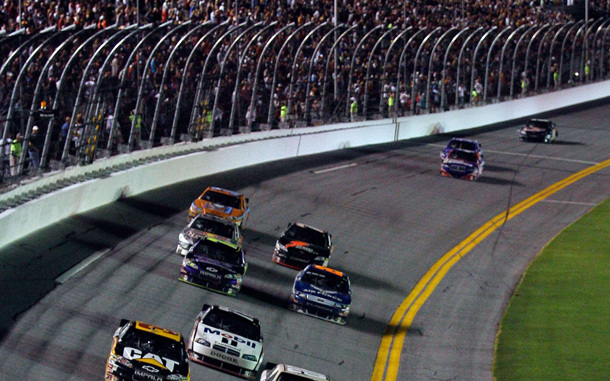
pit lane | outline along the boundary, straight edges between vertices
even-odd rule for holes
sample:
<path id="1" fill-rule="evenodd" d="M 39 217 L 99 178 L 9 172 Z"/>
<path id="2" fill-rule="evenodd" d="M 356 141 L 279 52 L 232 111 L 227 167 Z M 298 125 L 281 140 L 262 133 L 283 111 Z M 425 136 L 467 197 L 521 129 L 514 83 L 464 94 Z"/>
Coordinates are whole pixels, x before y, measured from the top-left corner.
<path id="1" fill-rule="evenodd" d="M 121 318 L 138 319 L 188 334 L 202 303 L 222 304 L 260 318 L 265 339 L 265 360 L 273 363 L 286 362 L 328 374 L 336 380 L 370 380 L 381 337 L 393 313 L 425 273 L 441 257 L 486 222 L 504 210 L 572 174 L 609 157 L 608 127 L 601 122 L 610 116 L 608 107 L 600 107 L 554 118 L 560 131 L 557 143 L 550 145 L 518 142 L 517 125 L 473 134 L 483 145 L 487 170 L 477 183 L 439 177 L 439 146 L 448 136 L 347 150 L 237 170 L 155 191 L 59 223 L 2 250 L 3 317 L 9 317 L 35 302 L 15 323 L 5 321 L 0 356 L 0 372 L 4 379 L 101 379 L 112 334 Z M 527 264 L 554 235 L 609 195 L 608 181 L 609 170 L 605 169 L 573 184 L 503 225 L 459 261 L 447 274 L 417 314 L 406 334 L 397 379 L 421 380 L 446 379 L 490 380 L 494 338 L 504 307 Z M 184 226 L 188 204 L 209 184 L 245 191 L 250 199 L 252 211 L 243 239 L 250 266 L 241 292 L 235 299 L 177 282 L 181 257 L 174 253 L 178 232 Z M 296 272 L 270 262 L 275 241 L 288 222 L 299 221 L 331 231 L 335 250 L 329 265 L 350 275 L 355 297 L 347 326 L 341 326 L 288 311 L 286 304 Z M 55 288 L 55 279 L 79 261 L 110 247 L 110 251 Z M 192 379 L 235 379 L 231 376 L 192 364 Z"/>

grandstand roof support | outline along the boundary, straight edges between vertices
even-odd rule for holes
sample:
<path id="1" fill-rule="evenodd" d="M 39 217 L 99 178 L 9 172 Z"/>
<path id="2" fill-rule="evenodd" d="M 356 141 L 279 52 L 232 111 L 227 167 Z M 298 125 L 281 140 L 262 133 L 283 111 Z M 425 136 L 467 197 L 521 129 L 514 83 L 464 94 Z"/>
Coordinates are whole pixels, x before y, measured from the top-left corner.
<path id="1" fill-rule="evenodd" d="M 509 35 L 502 48 L 500 56 L 500 63 L 498 71 L 498 81 L 497 100 L 499 101 L 501 96 L 502 84 L 502 78 L 504 59 L 505 53 L 507 48 L 509 44 L 519 31 L 526 28 L 528 26 L 525 24 L 520 26 Z M 522 40 L 524 36 L 536 26 L 532 26 L 523 33 L 518 41 L 514 51 L 516 51 L 518 46 Z M 511 84 L 512 82 L 514 73 L 514 64 L 511 70 Z M 527 73 L 525 73 L 526 78 L 527 77 Z M 515 61 L 513 59 L 513 65 Z"/>
<path id="2" fill-rule="evenodd" d="M 164 70 L 161 82 L 159 89 L 159 95 L 155 107 L 149 140 L 153 145 L 156 130 L 158 123 L 160 110 L 164 95 L 164 88 L 168 78 L 170 70 L 171 65 L 170 64 L 181 47 L 189 38 L 201 29 L 208 26 L 213 22 L 207 21 L 195 27 L 185 34 L 179 41 L 172 50 L 167 60 L 164 65 Z"/>
<path id="3" fill-rule="evenodd" d="M 474 90 L 475 80 L 476 66 L 477 60 L 476 62 L 478 52 L 484 40 L 492 33 L 497 30 L 497 26 L 494 26 L 484 34 L 478 42 L 475 48 L 475 50 L 473 54 L 472 65 L 471 79 L 470 90 L 470 94 L 472 94 Z"/>
<path id="4" fill-rule="evenodd" d="M 458 56 L 457 69 L 455 89 L 456 94 L 458 93 L 458 89 L 460 81 L 461 62 L 464 50 L 467 46 L 471 40 L 473 40 L 475 35 L 484 30 L 483 26 L 479 28 L 472 32 L 466 39 L 462 45 L 460 52 Z M 456 96 L 455 102 L 455 106 L 458 107 L 459 98 Z M 464 88 L 466 88 L 466 81 L 464 81 Z"/>
<path id="5" fill-rule="evenodd" d="M 404 36 L 410 31 L 414 28 L 411 25 L 404 30 L 399 33 L 392 41 L 387 51 L 386 52 L 384 61 L 383 70 L 380 82 L 380 96 L 379 109 L 382 109 L 383 105 L 383 96 L 386 94 L 384 89 L 387 78 L 387 66 L 391 52 L 393 48 L 396 44 Z M 368 85 L 365 88 L 365 98 L 368 98 Z M 365 103 L 365 109 L 367 107 Z M 397 86 L 399 85 L 397 82 Z"/>
<path id="6" fill-rule="evenodd" d="M 585 74 L 585 69 L 586 61 L 590 61 L 591 57 L 589 53 L 589 36 L 597 23 L 602 24 L 604 20 L 601 18 L 596 21 L 590 22 L 591 26 L 585 29 L 585 33 L 583 38 L 583 42 L 584 47 L 581 45 L 581 59 L 580 72 Z M 593 75 L 593 71 L 590 65 L 589 67 L 589 76 L 586 76 L 586 81 L 589 81 Z M 583 76 L 579 77 L 580 82 L 583 82 Z M 572 56 L 571 66 L 573 61 L 573 57 Z"/>
<path id="7" fill-rule="evenodd" d="M 307 84 L 305 98 L 305 120 L 308 124 L 311 116 L 310 112 L 311 110 L 310 91 L 311 91 L 312 75 L 314 62 L 322 45 L 326 42 L 326 40 L 338 30 L 346 27 L 346 24 L 339 24 L 333 28 L 322 37 L 313 52 L 312 57 L 309 63 L 309 66 L 307 78 Z M 328 56 L 327 59 L 331 59 Z"/>
<path id="8" fill-rule="evenodd" d="M 157 52 L 161 47 L 163 43 L 175 34 L 186 28 L 191 26 L 191 21 L 188 21 L 175 27 L 166 33 L 158 42 L 150 53 L 143 70 L 135 108 L 135 116 L 131 122 L 131 127 L 129 136 L 128 145 L 130 152 L 133 148 L 136 131 L 136 127 L 139 118 L 136 116 L 141 113 L 142 103 L 142 99 L 144 95 L 145 87 L 147 82 L 148 72 L 151 66 L 151 62 Z"/>
<path id="9" fill-rule="evenodd" d="M 256 33 L 250 40 L 244 49 L 242 54 L 239 60 L 237 70 L 235 81 L 235 85 L 232 97 L 232 104 L 229 125 L 229 130 L 233 131 L 237 112 L 237 105 L 240 100 L 240 96 L 239 85 L 241 81 L 241 73 L 244 60 L 247 56 L 247 53 L 253 43 L 257 41 L 260 36 L 267 31 L 278 24 L 277 20 L 267 25 Z"/>
<path id="10" fill-rule="evenodd" d="M 398 28 L 392 28 L 387 31 L 377 40 L 370 53 L 368 58 L 367 65 L 367 70 L 365 80 L 364 92 L 363 107 L 363 115 L 365 120 L 367 119 L 368 103 L 368 95 L 369 97 L 368 91 L 370 75 L 370 69 L 372 65 L 373 56 L 377 48 L 386 38 L 386 37 L 391 35 L 391 33 L 396 33 Z"/>
<path id="11" fill-rule="evenodd" d="M 414 60 L 412 75 L 416 73 L 418 61 L 419 61 L 419 57 L 422 51 L 430 38 L 437 33 L 441 31 L 441 27 L 437 27 L 427 35 L 424 38 L 420 44 L 416 53 Z M 414 84 L 412 88 L 412 92 L 411 97 L 412 100 L 411 105 L 411 110 L 413 114 L 415 111 L 415 87 L 416 89 L 415 82 L 416 82 L 414 79 Z M 407 80 L 409 78 L 404 78 Z"/>
<path id="12" fill-rule="evenodd" d="M 186 86 L 188 70 L 197 50 L 207 39 L 213 36 L 216 32 L 222 28 L 230 26 L 229 20 L 226 21 L 215 26 L 199 39 L 190 52 L 183 69 L 181 83 L 179 89 L 175 108 L 174 117 L 172 123 L 172 128 L 170 134 L 170 141 L 175 141 L 182 100 L 183 99 L 184 89 Z M 193 109 L 195 106 L 193 102 Z"/>
<path id="13" fill-rule="evenodd" d="M 465 33 L 471 29 L 468 27 L 464 27 L 453 37 L 448 46 L 445 52 L 443 62 L 443 66 L 441 84 L 441 92 L 440 107 L 441 111 L 444 110 L 446 97 L 446 88 L 445 83 L 447 72 L 447 63 L 450 51 L 453 46 L 458 39 Z M 457 98 L 457 85 L 456 87 L 456 100 Z M 456 76 L 456 84 L 459 82 Z"/>
<path id="14" fill-rule="evenodd" d="M 427 27 L 424 27 L 412 35 L 407 42 L 403 48 L 399 57 L 399 60 L 397 68 L 397 85 L 395 91 L 396 91 L 395 96 L 396 100 L 399 96 L 399 91 L 401 80 L 400 82 L 401 77 L 400 75 L 401 71 L 400 68 L 408 48 L 411 44 L 417 37 L 419 35 L 427 31 Z M 398 107 L 400 102 L 395 102 L 395 114 L 398 115 Z M 415 99 L 411 99 L 412 105 L 415 101 Z M 405 78 L 405 82 L 408 83 L 408 78 Z M 439 29 L 438 27 L 435 31 Z M 405 67 L 407 66 L 405 62 Z M 406 85 L 405 88 L 406 90 Z"/>
<path id="15" fill-rule="evenodd" d="M 267 42 L 263 48 L 259 57 L 255 76 L 254 81 L 250 104 L 250 110 L 255 113 L 256 107 L 258 84 L 258 77 L 260 76 L 263 64 L 264 55 L 267 51 L 273 44 L 278 37 L 283 33 L 289 29 L 295 27 L 295 22 L 288 24 L 276 32 Z M 248 122 L 248 127 L 251 128 L 253 121 L 253 117 Z"/>
<path id="16" fill-rule="evenodd" d="M 563 81 L 563 64 L 565 52 L 565 48 L 568 38 L 573 31 L 581 24 L 585 27 L 585 21 L 581 20 L 571 27 L 568 31 L 564 37 L 561 48 L 560 55 L 559 78 L 559 86 L 561 86 Z M 568 82 L 570 84 L 572 77 L 573 73 L 569 73 Z M 578 32 L 575 35 L 574 40 L 576 39 Z M 581 26 L 578 30 L 581 30 Z M 574 45 L 574 41 L 572 44 Z"/>
<path id="17" fill-rule="evenodd" d="M 553 53 L 553 49 L 556 41 L 559 36 L 564 29 L 569 27 L 575 23 L 573 22 L 569 22 L 561 27 L 555 34 L 552 40 L 549 50 L 548 54 L 547 75 L 547 90 L 551 89 L 550 88 L 551 72 L 551 63 L 552 59 L 554 59 Z M 561 77 L 561 73 L 559 73 L 559 83 L 556 85 L 558 86 L 560 85 Z"/>
<path id="18" fill-rule="evenodd" d="M 539 27 L 530 39 L 527 46 L 526 51 L 524 63 L 524 67 L 523 71 L 527 74 L 528 70 L 530 55 L 530 50 L 533 43 L 538 36 L 539 35 L 548 28 L 549 28 L 549 24 L 544 24 L 543 26 Z M 515 52 L 513 59 L 513 66 L 512 73 L 514 73 L 516 69 L 515 68 L 516 54 L 518 53 L 518 49 L 516 47 Z M 511 79 L 510 97 L 512 99 L 514 92 L 514 80 Z M 537 85 L 537 80 L 538 76 L 536 72 L 536 81 L 535 85 Z M 541 44 L 539 42 L 539 47 Z"/>
<path id="19" fill-rule="evenodd" d="M 603 54 L 604 50 L 602 44 L 602 49 L 598 49 L 599 34 L 603 29 L 604 27 L 608 28 L 607 23 L 610 23 L 610 18 L 602 22 L 598 28 L 594 36 L 594 47 L 593 56 L 591 60 L 591 80 L 595 79 L 595 56 L 598 51 L 600 52 L 599 58 L 600 66 L 600 78 L 601 76 L 601 69 L 603 66 Z M 588 56 L 591 57 L 591 55 Z"/>
<path id="20" fill-rule="evenodd" d="M 435 42 L 429 56 L 428 70 L 427 74 L 426 93 L 426 101 L 425 110 L 429 110 L 430 89 L 431 75 L 431 71 L 433 60 L 434 53 L 436 49 L 444 39 L 452 33 L 458 29 L 457 27 L 452 27 L 443 33 Z"/>
<path id="21" fill-rule="evenodd" d="M 375 32 L 385 26 L 381 24 L 373 28 L 363 36 L 356 46 L 352 55 L 350 67 L 350 71 L 348 79 L 347 94 L 345 98 L 345 114 L 349 116 L 350 110 L 350 100 L 352 92 L 352 81 L 354 68 L 357 54 L 361 47 L 368 38 Z"/>
<path id="22" fill-rule="evenodd" d="M 551 35 L 551 34 L 555 28 L 560 28 L 564 25 L 559 24 L 561 25 L 552 25 L 544 34 L 538 46 L 537 60 L 536 65 L 536 73 L 535 86 L 535 90 L 538 90 L 539 80 L 539 75 L 544 67 L 540 69 L 540 62 L 542 54 L 542 49 L 545 45 L 546 38 Z M 550 70 L 550 67 L 547 66 L 547 70 Z"/>
<path id="23" fill-rule="evenodd" d="M 220 71 L 215 91 L 214 104 L 213 103 L 212 113 L 213 117 L 216 114 L 218 106 L 218 100 L 222 83 L 222 79 L 223 77 L 226 64 L 234 47 L 240 42 L 243 37 L 252 30 L 259 27 L 263 26 L 264 22 L 261 21 L 246 28 L 238 37 L 234 39 L 224 55 L 224 57 L 220 67 Z M 212 131 L 214 131 L 216 118 L 212 118 L 210 129 Z M 239 59 L 239 52 L 236 54 Z"/>
<path id="24" fill-rule="evenodd" d="M 269 102 L 267 124 L 271 125 L 273 121 L 273 117 L 275 116 L 275 106 L 273 101 L 275 92 L 275 89 L 277 85 L 277 73 L 279 66 L 280 61 L 284 50 L 292 40 L 295 37 L 303 30 L 308 27 L 312 25 L 312 22 L 307 22 L 292 32 L 282 45 L 277 55 L 274 68 L 272 84 L 270 94 L 270 98 Z"/>
<path id="25" fill-rule="evenodd" d="M 487 94 L 489 75 L 489 69 L 492 52 L 495 45 L 504 34 L 507 33 L 513 29 L 512 26 L 508 26 L 497 35 L 496 36 L 490 46 L 488 51 L 485 69 L 484 87 L 483 94 L 483 101 L 487 100 Z M 524 27 L 522 26 L 517 29 Z"/>

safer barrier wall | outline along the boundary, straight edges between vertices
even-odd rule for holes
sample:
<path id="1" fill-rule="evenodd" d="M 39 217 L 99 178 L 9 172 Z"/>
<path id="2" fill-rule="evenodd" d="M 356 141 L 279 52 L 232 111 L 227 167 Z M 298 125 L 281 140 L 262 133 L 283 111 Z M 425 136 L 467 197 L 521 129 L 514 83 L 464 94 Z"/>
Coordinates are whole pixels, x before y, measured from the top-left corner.
<path id="1" fill-rule="evenodd" d="M 69 216 L 85 212 L 114 201 L 123 196 L 130 196 L 175 183 L 251 165 L 352 147 L 383 143 L 420 137 L 438 133 L 465 130 L 526 117 L 583 103 L 598 100 L 610 96 L 610 81 L 606 81 L 533 97 L 481 107 L 381 121 L 361 122 L 287 130 L 279 130 L 215 139 L 193 144 L 209 149 L 136 167 L 101 178 L 96 178 L 64 188 L 3 212 L 0 216 L 0 247 Z M 140 158 L 155 154 L 160 150 L 170 151 L 184 149 L 184 145 L 180 147 L 165 147 L 139 152 L 132 156 Z M 129 161 L 129 157 L 119 157 L 111 160 Z M 65 172 L 57 176 L 68 176 Z M 83 171 L 82 167 L 73 170 Z"/>

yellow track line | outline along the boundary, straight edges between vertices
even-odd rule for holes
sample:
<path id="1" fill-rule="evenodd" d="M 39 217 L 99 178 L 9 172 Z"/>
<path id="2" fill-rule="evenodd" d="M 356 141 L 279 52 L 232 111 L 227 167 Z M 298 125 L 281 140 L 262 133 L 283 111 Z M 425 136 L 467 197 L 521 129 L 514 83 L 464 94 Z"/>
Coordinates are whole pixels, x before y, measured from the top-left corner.
<path id="1" fill-rule="evenodd" d="M 456 263 L 479 243 L 506 222 L 542 200 L 579 180 L 610 165 L 610 159 L 578 172 L 554 184 L 521 202 L 495 217 L 482 226 L 438 260 L 428 271 L 394 313 L 383 334 L 372 376 L 371 381 L 395 381 L 397 377 L 402 349 L 406 333 L 419 310 L 449 270 Z"/>

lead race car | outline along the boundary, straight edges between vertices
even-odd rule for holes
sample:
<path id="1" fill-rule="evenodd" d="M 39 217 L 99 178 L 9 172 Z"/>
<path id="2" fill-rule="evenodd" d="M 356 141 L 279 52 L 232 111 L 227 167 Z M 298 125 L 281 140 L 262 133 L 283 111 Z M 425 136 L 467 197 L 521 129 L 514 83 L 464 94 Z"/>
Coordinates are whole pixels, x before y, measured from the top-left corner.
<path id="1" fill-rule="evenodd" d="M 331 234 L 322 230 L 300 223 L 290 223 L 276 243 L 272 258 L 273 262 L 292 268 L 300 270 L 311 264 L 318 264 L 323 266 L 327 266 L 333 249 L 331 238 Z"/>
<path id="2" fill-rule="evenodd" d="M 180 334 L 166 329 L 138 321 L 131 321 L 123 319 L 114 334 L 110 353 L 107 360 L 105 375 L 105 380 L 112 381 L 135 380 L 168 381 L 185 381 L 190 380 L 190 370 L 184 342 Z"/>
<path id="3" fill-rule="evenodd" d="M 247 270 L 248 265 L 245 258 L 245 253 L 241 248 L 224 241 L 209 237 L 205 237 L 196 243 L 189 251 L 184 258 L 180 270 L 179 280 L 193 285 L 232 296 L 236 296 L 241 289 L 243 278 Z"/>
<path id="4" fill-rule="evenodd" d="M 197 317 L 188 341 L 187 349 L 189 360 L 208 366 L 248 379 L 255 379 L 264 357 L 263 338 L 259 321 L 255 318 L 222 306 L 204 304 L 202 309 Z"/>
<path id="5" fill-rule="evenodd" d="M 318 265 L 310 265 L 297 274 L 289 301 L 289 308 L 294 311 L 316 317 L 324 320 L 328 320 L 338 324 L 345 325 L 350 310 L 352 298 L 352 292 L 349 277 L 345 274 L 339 271 Z"/>
<path id="6" fill-rule="evenodd" d="M 208 187 L 198 198 L 193 201 L 189 209 L 188 220 L 189 221 L 199 214 L 211 214 L 235 223 L 243 229 L 246 224 L 250 213 L 249 200 L 243 194 L 223 188 L 215 187 Z"/>
<path id="7" fill-rule="evenodd" d="M 519 137 L 521 141 L 543 141 L 546 143 L 550 143 L 554 141 L 558 137 L 558 133 L 557 128 L 555 123 L 549 120 L 543 119 L 530 119 L 519 131 Z"/>
<path id="8" fill-rule="evenodd" d="M 441 163 L 440 173 L 444 176 L 470 180 L 477 180 L 483 174 L 484 162 L 480 155 L 472 151 L 466 151 L 458 149 L 453 149 Z"/>
<path id="9" fill-rule="evenodd" d="M 330 381 L 329 377 L 325 375 L 298 367 L 284 364 L 278 364 L 273 367 L 265 370 L 261 374 L 260 380 L 263 381 Z"/>
<path id="10" fill-rule="evenodd" d="M 186 255 L 191 247 L 199 240 L 204 237 L 212 238 L 224 241 L 236 247 L 241 247 L 243 240 L 239 226 L 235 222 L 231 222 L 215 216 L 203 214 L 195 217 L 182 231 L 179 235 L 178 244 L 176 250 L 176 254 Z"/>
<path id="11" fill-rule="evenodd" d="M 455 149 L 458 149 L 466 151 L 471 151 L 477 153 L 482 159 L 483 153 L 482 146 L 477 140 L 473 140 L 458 138 L 452 138 L 448 143 L 446 147 L 441 151 L 440 155 L 441 161 L 445 160 L 451 151 Z"/>

